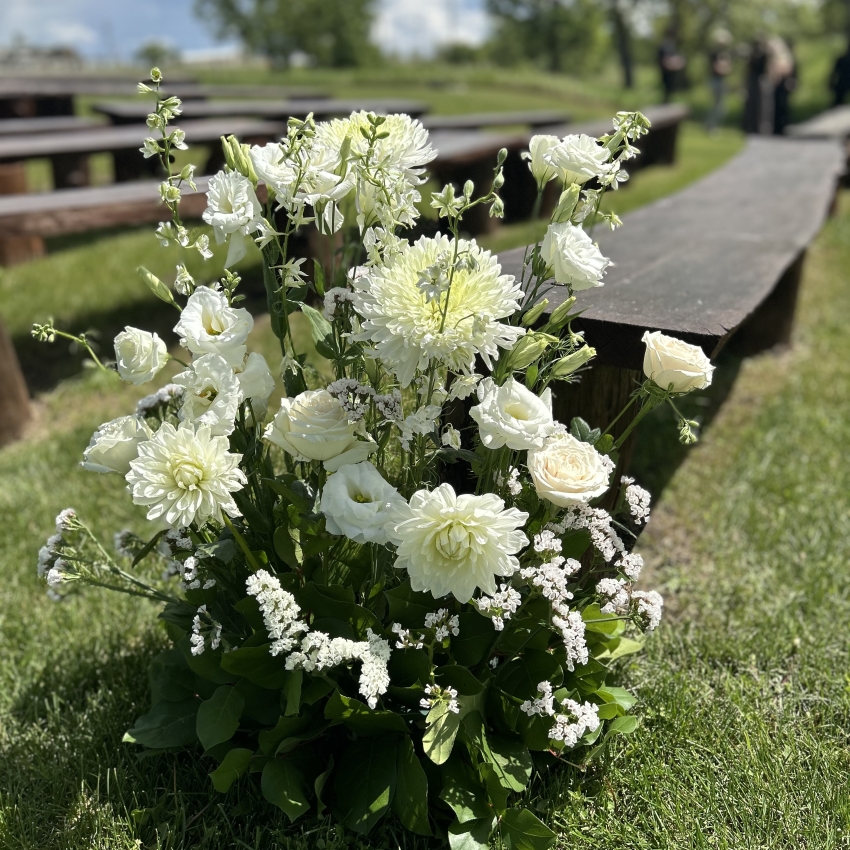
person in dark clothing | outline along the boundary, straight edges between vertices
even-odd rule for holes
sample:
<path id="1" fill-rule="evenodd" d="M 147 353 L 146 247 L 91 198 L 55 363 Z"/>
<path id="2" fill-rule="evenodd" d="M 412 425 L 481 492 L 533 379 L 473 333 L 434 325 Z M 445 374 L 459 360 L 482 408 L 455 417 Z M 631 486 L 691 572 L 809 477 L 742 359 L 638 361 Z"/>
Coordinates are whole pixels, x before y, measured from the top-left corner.
<path id="1" fill-rule="evenodd" d="M 847 49 L 836 61 L 831 74 L 829 82 L 829 86 L 834 94 L 834 105 L 837 106 L 843 104 L 848 91 L 850 91 L 850 44 Z"/>
<path id="2" fill-rule="evenodd" d="M 709 132 L 713 131 L 721 122 L 725 113 L 725 105 L 727 78 L 732 70 L 732 61 L 730 49 L 733 37 L 724 29 L 717 29 L 712 35 L 712 48 L 709 54 L 709 68 L 710 76 L 709 81 L 713 102 L 712 107 L 708 115 L 706 125 Z"/>
<path id="3" fill-rule="evenodd" d="M 669 102 L 674 91 L 680 88 L 680 79 L 686 65 L 686 61 L 679 51 L 677 33 L 675 27 L 669 27 L 657 51 L 657 60 L 659 67 L 663 92 L 663 102 Z"/>
<path id="4" fill-rule="evenodd" d="M 790 96 L 797 87 L 798 83 L 798 68 L 796 58 L 790 41 L 784 42 L 780 39 L 776 51 L 776 55 L 772 63 L 775 69 L 773 76 L 775 80 L 774 99 L 773 131 L 774 135 L 783 135 L 786 127 L 790 121 Z"/>
<path id="5" fill-rule="evenodd" d="M 751 44 L 747 69 L 746 88 L 746 98 L 743 116 L 743 132 L 755 134 L 760 132 L 765 111 L 763 100 L 763 80 L 766 74 L 767 66 L 767 56 L 766 45 L 764 39 L 758 39 Z"/>

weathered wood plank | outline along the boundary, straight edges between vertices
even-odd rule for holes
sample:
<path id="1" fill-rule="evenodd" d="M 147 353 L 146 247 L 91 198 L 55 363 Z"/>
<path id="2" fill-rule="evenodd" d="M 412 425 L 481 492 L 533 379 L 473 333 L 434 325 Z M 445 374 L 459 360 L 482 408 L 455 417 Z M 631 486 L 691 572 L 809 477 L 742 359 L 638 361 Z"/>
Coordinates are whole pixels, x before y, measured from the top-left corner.
<path id="1" fill-rule="evenodd" d="M 453 115 L 426 115 L 420 121 L 428 130 L 475 130 L 490 127 L 503 127 L 512 126 L 537 128 L 538 127 L 566 124 L 571 120 L 569 114 L 559 110 L 533 110 L 529 111 L 499 112 Z"/>
<path id="2" fill-rule="evenodd" d="M 42 133 L 63 133 L 94 129 L 102 124 L 93 119 L 70 115 L 63 116 L 52 116 L 29 118 L 14 118 L 0 119 L 0 136 L 28 135 Z"/>

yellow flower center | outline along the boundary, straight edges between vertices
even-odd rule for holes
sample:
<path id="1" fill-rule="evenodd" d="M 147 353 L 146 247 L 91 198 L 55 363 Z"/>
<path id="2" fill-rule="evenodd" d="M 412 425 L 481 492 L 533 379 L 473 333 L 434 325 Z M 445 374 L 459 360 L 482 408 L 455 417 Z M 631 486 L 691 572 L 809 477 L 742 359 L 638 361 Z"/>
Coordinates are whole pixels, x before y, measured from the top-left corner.
<path id="1" fill-rule="evenodd" d="M 172 465 L 171 472 L 175 482 L 181 489 L 191 490 L 196 489 L 198 485 L 203 481 L 204 475 L 204 471 L 198 464 L 188 460 L 181 460 Z"/>
<path id="2" fill-rule="evenodd" d="M 457 560 L 463 557 L 470 549 L 471 535 L 464 523 L 457 521 L 452 521 L 438 532 L 435 541 L 435 546 L 438 552 L 444 557 L 451 560 Z"/>

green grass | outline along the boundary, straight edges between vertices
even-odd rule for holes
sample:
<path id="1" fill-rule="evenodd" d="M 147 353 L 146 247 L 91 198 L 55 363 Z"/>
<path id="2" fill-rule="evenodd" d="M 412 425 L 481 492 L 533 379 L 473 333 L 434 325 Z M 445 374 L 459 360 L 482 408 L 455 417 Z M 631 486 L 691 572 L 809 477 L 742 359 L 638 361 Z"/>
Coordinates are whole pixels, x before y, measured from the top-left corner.
<path id="1" fill-rule="evenodd" d="M 585 772 L 570 770 L 535 789 L 531 802 L 559 833 L 559 850 L 642 848 L 813 848 L 847 847 L 850 842 L 850 736 L 850 567 L 850 476 L 845 447 L 850 437 L 850 343 L 844 318 L 850 310 L 844 270 L 850 263 L 850 195 L 810 252 L 794 350 L 744 362 L 724 359 L 716 381 L 718 388 L 738 380 L 698 446 L 675 471 L 658 463 L 657 435 L 676 439 L 671 421 L 648 419 L 636 465 L 657 489 L 668 483 L 640 546 L 649 564 L 646 586 L 661 586 L 668 601 L 668 617 L 644 654 L 626 669 L 626 678 L 640 696 L 638 733 L 617 743 L 603 763 Z M 35 555 L 60 509 L 72 504 L 103 534 L 145 522 L 128 502 L 120 479 L 84 473 L 75 463 L 98 423 L 126 412 L 143 392 L 88 371 L 65 378 L 38 397 L 35 420 L 28 438 L 0 452 L 0 847 L 11 850 L 86 850 L 100 848 L 177 848 L 313 850 L 321 836 L 331 850 L 422 850 L 422 845 L 385 831 L 367 842 L 336 836 L 320 823 L 309 836 L 290 829 L 249 780 L 223 799 L 209 791 L 206 763 L 194 754 L 161 754 L 139 761 L 120 736 L 147 704 L 146 662 L 165 640 L 150 605 L 95 591 L 59 605 L 49 602 L 35 574 Z M 0 286 L 4 319 L 19 340 L 31 321 L 51 312 L 77 331 L 95 317 L 125 316 L 140 325 L 173 323 L 173 311 L 146 295 L 131 269 L 140 262 L 165 275 L 180 258 L 162 251 L 147 231 L 92 240 L 6 273 Z M 690 130 L 683 139 L 683 171 L 697 177 L 711 155 L 718 162 L 734 152 L 737 139 L 720 135 L 704 143 Z M 634 191 L 650 201 L 685 177 L 647 169 L 618 200 Z M 255 341 L 268 345 L 268 330 L 260 320 Z"/>

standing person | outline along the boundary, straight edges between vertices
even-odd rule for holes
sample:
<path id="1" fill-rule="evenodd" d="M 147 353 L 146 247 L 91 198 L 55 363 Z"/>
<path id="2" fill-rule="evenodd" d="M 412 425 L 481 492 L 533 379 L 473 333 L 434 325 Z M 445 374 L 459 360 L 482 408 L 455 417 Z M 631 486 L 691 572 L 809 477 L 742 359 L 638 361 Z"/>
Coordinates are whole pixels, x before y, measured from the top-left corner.
<path id="1" fill-rule="evenodd" d="M 745 133 L 759 133 L 765 118 L 765 105 L 763 95 L 763 80 L 766 75 L 767 62 L 766 45 L 763 38 L 757 38 L 750 46 L 747 69 L 746 86 L 746 97 L 743 118 L 743 129 Z"/>
<path id="2" fill-rule="evenodd" d="M 686 65 L 686 59 L 679 51 L 676 26 L 669 26 L 666 31 L 657 51 L 657 59 L 659 67 L 663 92 L 663 103 L 669 102 L 673 94 L 679 87 L 680 78 Z"/>
<path id="3" fill-rule="evenodd" d="M 712 48 L 709 54 L 709 83 L 713 99 L 713 103 L 706 122 L 707 130 L 711 133 L 720 124 L 725 114 L 726 80 L 732 69 L 732 62 L 730 48 L 732 41 L 732 36 L 727 30 L 720 28 L 713 33 L 712 40 Z"/>
<path id="4" fill-rule="evenodd" d="M 848 44 L 846 51 L 837 58 L 830 77 L 829 86 L 834 95 L 834 105 L 837 106 L 843 104 L 847 93 L 850 89 L 850 44 Z"/>
<path id="5" fill-rule="evenodd" d="M 790 95 L 797 86 L 797 65 L 791 45 L 778 37 L 774 37 L 769 41 L 768 62 L 768 73 L 774 85 L 774 103 L 772 131 L 774 135 L 783 135 L 785 128 L 790 120 Z"/>

